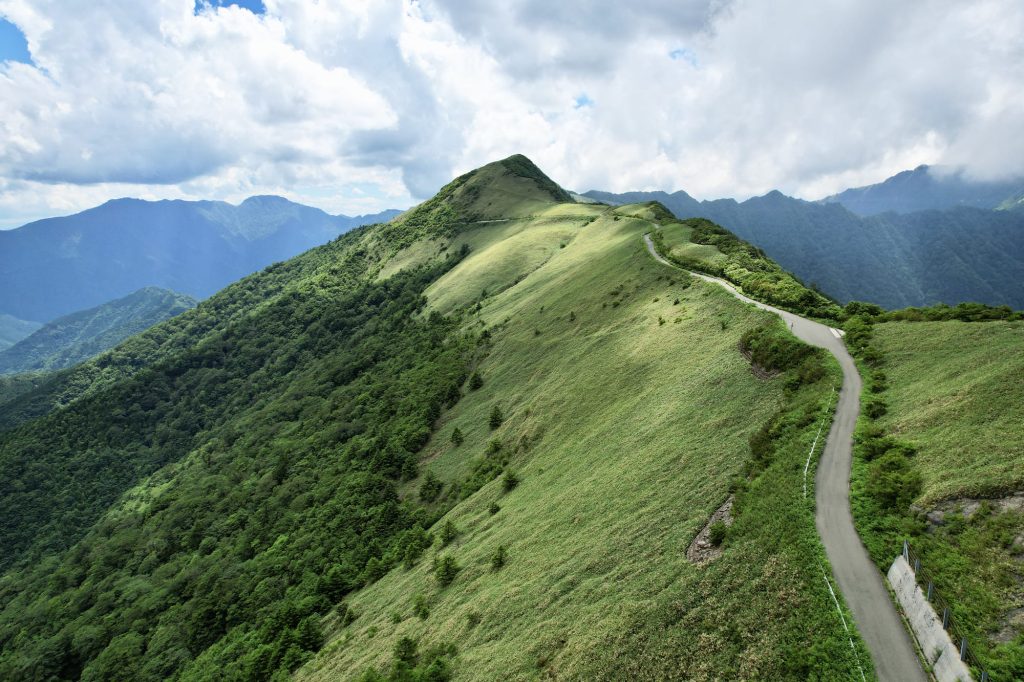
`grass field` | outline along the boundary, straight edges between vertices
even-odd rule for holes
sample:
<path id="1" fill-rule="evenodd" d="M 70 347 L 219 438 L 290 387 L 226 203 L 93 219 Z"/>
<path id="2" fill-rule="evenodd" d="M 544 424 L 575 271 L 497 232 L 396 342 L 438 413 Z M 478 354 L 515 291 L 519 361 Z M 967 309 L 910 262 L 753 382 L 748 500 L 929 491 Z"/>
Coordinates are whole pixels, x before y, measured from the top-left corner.
<path id="1" fill-rule="evenodd" d="M 889 387 L 885 394 L 891 411 L 879 422 L 889 431 L 914 443 L 920 450 L 915 462 L 924 479 L 921 504 L 954 497 L 992 497 L 1024 488 L 1024 386 L 1024 321 L 975 323 L 946 321 L 911 323 L 890 322 L 875 326 L 875 344 L 887 359 L 886 370 Z"/>
<path id="2" fill-rule="evenodd" d="M 914 448 L 908 466 L 914 486 L 913 508 L 887 508 L 871 495 L 872 466 L 862 445 L 855 460 L 852 485 L 855 519 L 866 544 L 879 565 L 887 568 L 905 537 L 911 540 L 944 598 L 951 604 L 957 623 L 967 632 L 971 645 L 996 681 L 1024 678 L 1024 562 L 1024 512 L 1000 510 L 998 503 L 983 505 L 968 517 L 957 510 L 973 506 L 971 498 L 998 499 L 1024 488 L 1024 430 L 1024 323 L 1019 321 L 943 322 L 890 322 L 873 325 L 873 345 L 882 354 L 886 388 L 875 396 L 866 392 L 866 400 L 882 399 L 888 411 L 874 422 L 882 433 Z"/>
<path id="3" fill-rule="evenodd" d="M 358 616 L 352 624 L 329 623 L 327 645 L 297 676 L 307 680 L 350 679 L 371 667 L 386 671 L 401 637 L 414 638 L 422 648 L 440 644 L 456 645 L 455 679 L 859 679 L 857 664 L 819 570 L 820 551 L 810 506 L 801 496 L 803 463 L 837 370 L 829 364 L 828 378 L 796 390 L 785 390 L 785 374 L 765 382 L 755 377 L 736 346 L 742 332 L 772 318 L 735 300 L 722 290 L 655 263 L 645 251 L 640 235 L 650 229 L 650 208 L 562 205 L 540 211 L 532 207 L 529 219 L 479 225 L 459 234 L 452 245 L 470 244 L 470 256 L 427 291 L 431 308 L 445 313 L 467 309 L 466 330 L 491 331 L 477 368 L 484 382 L 442 417 L 442 425 L 424 451 L 424 466 L 445 483 L 441 504 L 455 504 L 444 520 L 455 524 L 459 535 L 445 550 L 436 546 L 412 569 L 397 568 L 347 601 Z M 735 524 L 726 536 L 724 556 L 706 568 L 687 562 L 685 550 L 750 462 L 748 439 L 775 415 L 776 448 L 762 471 L 738 488 Z M 456 505 L 458 486 L 487 458 L 505 460 L 521 482 L 510 491 L 496 478 Z M 431 556 L 451 556 L 461 568 L 450 586 L 441 588 L 433 574 Z M 500 546 L 508 554 L 503 568 L 493 571 L 491 560 Z M 488 422 L 496 404 L 505 418 L 496 430 Z M 449 438 L 456 427 L 466 439 L 456 447 Z M 421 481 L 413 481 L 404 493 L 415 498 Z M 426 619 L 413 615 L 416 603 L 430 611 Z"/>

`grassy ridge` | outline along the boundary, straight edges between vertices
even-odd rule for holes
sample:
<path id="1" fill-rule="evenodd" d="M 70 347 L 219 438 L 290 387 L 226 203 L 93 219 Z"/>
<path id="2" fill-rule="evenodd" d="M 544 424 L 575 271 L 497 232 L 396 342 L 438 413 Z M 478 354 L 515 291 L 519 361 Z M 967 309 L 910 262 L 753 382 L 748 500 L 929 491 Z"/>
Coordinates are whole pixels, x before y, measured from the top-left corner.
<path id="1" fill-rule="evenodd" d="M 429 471 L 444 484 L 438 500 L 458 534 L 446 548 L 436 544 L 429 554 L 451 557 L 460 569 L 448 587 L 440 586 L 432 561 L 392 572 L 347 601 L 357 620 L 331 626 L 325 650 L 299 672 L 300 679 L 346 679 L 371 667 L 386 670 L 404 637 L 421 647 L 456 644 L 456 679 L 527 679 L 549 676 L 577 679 L 678 676 L 693 678 L 859 679 L 849 644 L 821 578 L 812 511 L 801 498 L 802 466 L 830 390 L 825 378 L 801 388 L 786 374 L 765 382 L 755 377 L 737 347 L 743 333 L 774 319 L 738 302 L 725 292 L 654 263 L 645 251 L 640 234 L 651 229 L 649 207 L 627 207 L 582 225 L 572 216 L 556 230 L 543 212 L 524 224 L 480 227 L 461 236 L 482 246 L 427 291 L 432 307 L 480 302 L 475 328 L 489 330 L 488 355 L 476 367 L 483 381 L 448 414 L 424 454 Z M 737 490 L 738 518 L 721 559 L 703 570 L 685 560 L 686 547 L 731 489 Z M 492 461 L 520 482 L 511 490 L 499 476 L 462 501 L 466 481 Z M 541 257 L 507 268 L 503 239 L 517 239 Z M 768 421 L 775 425 L 762 461 L 753 466 L 748 440 Z M 508 555 L 499 571 L 492 568 L 499 546 Z M 495 405 L 505 418 L 497 430 L 490 427 Z M 421 480 L 407 486 L 406 495 L 417 496 Z M 465 440 L 456 446 L 449 437 L 456 428 Z M 579 206 L 583 216 L 602 209 Z M 444 520 L 432 530 L 441 536 Z"/>
<path id="2" fill-rule="evenodd" d="M 813 318 L 836 319 L 843 315 L 839 306 L 819 292 L 805 286 L 791 274 L 766 256 L 763 251 L 737 238 L 733 233 L 703 218 L 692 218 L 681 222 L 671 217 L 667 210 L 657 204 L 657 211 L 663 226 L 661 230 L 652 233 L 651 238 L 662 255 L 679 266 L 723 278 L 736 285 L 749 296 L 770 304 Z"/>
<path id="3" fill-rule="evenodd" d="M 1024 321 L 971 321 L 880 322 L 850 333 L 866 336 L 864 373 L 867 378 L 852 480 L 852 501 L 858 528 L 876 563 L 885 569 L 898 552 L 903 538 L 911 540 L 977 654 L 996 681 L 1024 678 L 1024 628 L 1011 617 L 1024 603 L 1021 579 L 1024 573 L 1024 512 L 1000 512 L 986 503 L 968 518 L 957 512 L 959 498 L 997 498 L 1024 488 L 1020 454 L 1024 448 L 1024 387 L 1018 378 L 1024 374 Z M 945 515 L 925 516 L 940 503 Z"/>

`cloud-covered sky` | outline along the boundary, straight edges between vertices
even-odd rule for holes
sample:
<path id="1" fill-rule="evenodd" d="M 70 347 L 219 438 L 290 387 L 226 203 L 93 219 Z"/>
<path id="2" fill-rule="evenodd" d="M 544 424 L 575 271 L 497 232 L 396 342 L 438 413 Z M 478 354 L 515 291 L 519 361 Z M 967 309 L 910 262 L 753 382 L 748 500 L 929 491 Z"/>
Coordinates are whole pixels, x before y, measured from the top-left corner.
<path id="1" fill-rule="evenodd" d="M 575 190 L 684 189 L 699 198 L 756 195 L 774 188 L 809 199 L 877 180 L 922 163 L 960 165 L 980 179 L 1024 173 L 1024 4 L 1017 0 L 817 0 L 634 0 L 614 3 L 589 0 L 243 0 L 0 0 L 0 148 L 0 228 L 86 208 L 114 197 L 240 199 L 267 192 L 349 215 L 405 206 L 429 196 L 456 174 L 515 152 L 526 153 L 560 183 Z"/>

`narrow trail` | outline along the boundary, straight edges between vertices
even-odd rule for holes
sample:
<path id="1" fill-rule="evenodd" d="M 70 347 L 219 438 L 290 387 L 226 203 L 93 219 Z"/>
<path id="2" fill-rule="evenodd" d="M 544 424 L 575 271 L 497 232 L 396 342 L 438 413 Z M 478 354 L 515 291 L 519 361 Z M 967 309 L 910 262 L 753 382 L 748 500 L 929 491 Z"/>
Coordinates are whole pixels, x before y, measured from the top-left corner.
<path id="1" fill-rule="evenodd" d="M 870 653 L 877 677 L 884 682 L 926 682 L 927 678 L 919 662 L 912 640 L 888 594 L 882 574 L 872 562 L 855 529 L 850 508 L 849 491 L 852 456 L 852 438 L 858 415 L 861 379 L 855 365 L 842 340 L 842 332 L 823 324 L 754 300 L 742 294 L 731 283 L 718 278 L 687 270 L 691 275 L 724 287 L 739 299 L 780 316 L 790 327 L 793 334 L 808 344 L 825 349 L 835 357 L 842 369 L 843 379 L 835 414 L 817 469 L 815 480 L 816 525 L 832 567 L 834 579 L 853 615 L 856 626 Z M 642 237 L 651 256 L 664 265 L 682 270 L 658 254 L 648 233 Z"/>

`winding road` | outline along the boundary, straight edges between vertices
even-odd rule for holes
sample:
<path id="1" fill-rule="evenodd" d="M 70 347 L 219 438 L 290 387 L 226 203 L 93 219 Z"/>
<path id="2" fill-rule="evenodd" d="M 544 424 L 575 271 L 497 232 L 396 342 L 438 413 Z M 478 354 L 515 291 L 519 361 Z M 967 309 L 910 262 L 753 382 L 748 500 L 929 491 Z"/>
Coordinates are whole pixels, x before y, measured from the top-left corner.
<path id="1" fill-rule="evenodd" d="M 843 381 L 835 414 L 823 453 L 819 459 L 815 481 L 816 525 L 832 567 L 834 578 L 852 613 L 857 627 L 871 655 L 877 677 L 884 682 L 926 682 L 927 678 L 921 666 L 913 644 L 887 591 L 882 574 L 872 562 L 855 529 L 850 508 L 849 491 L 852 456 L 852 437 L 858 416 L 861 379 L 855 365 L 842 340 L 842 333 L 828 326 L 754 300 L 742 294 L 728 281 L 688 270 L 692 276 L 721 285 L 741 300 L 778 315 L 790 326 L 793 334 L 808 344 L 825 349 L 837 359 L 843 372 Z M 652 257 L 664 265 L 680 269 L 657 253 L 649 234 L 642 236 Z"/>

